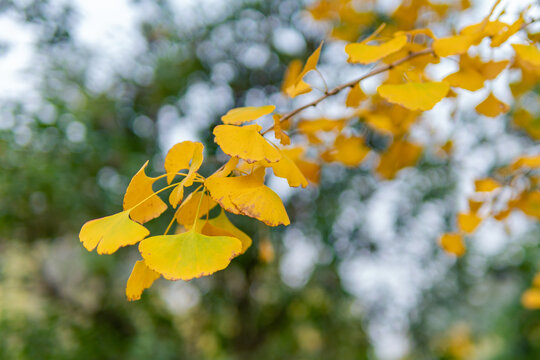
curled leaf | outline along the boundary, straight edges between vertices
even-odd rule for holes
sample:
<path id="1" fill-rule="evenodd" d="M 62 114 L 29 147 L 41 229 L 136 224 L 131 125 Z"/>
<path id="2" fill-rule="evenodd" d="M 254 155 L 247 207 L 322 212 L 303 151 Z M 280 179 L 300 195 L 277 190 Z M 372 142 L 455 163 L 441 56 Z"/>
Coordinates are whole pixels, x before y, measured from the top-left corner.
<path id="1" fill-rule="evenodd" d="M 130 215 L 132 219 L 142 224 L 159 216 L 167 209 L 167 205 L 163 202 L 159 196 L 155 194 L 152 187 L 157 178 L 148 177 L 145 173 L 145 169 L 148 164 L 148 160 L 133 177 L 128 186 L 123 201 L 123 206 L 124 210 L 131 210 Z"/>
<path id="2" fill-rule="evenodd" d="M 126 296 L 129 301 L 139 300 L 141 297 L 143 291 L 148 288 L 152 285 L 154 281 L 160 277 L 159 273 L 156 272 L 148 268 L 143 260 L 138 260 L 135 264 L 130 276 L 127 282 L 126 289 Z"/>

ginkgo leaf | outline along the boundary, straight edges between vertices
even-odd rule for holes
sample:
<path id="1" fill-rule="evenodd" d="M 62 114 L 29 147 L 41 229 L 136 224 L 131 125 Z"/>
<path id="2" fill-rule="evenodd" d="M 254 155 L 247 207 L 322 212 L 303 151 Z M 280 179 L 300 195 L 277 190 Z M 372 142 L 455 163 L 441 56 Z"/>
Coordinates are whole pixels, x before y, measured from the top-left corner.
<path id="1" fill-rule="evenodd" d="M 302 80 L 305 75 L 309 72 L 316 69 L 316 66 L 318 62 L 323 42 L 319 46 L 310 56 L 307 60 L 301 72 L 297 76 L 295 80 L 291 82 L 291 83 L 285 90 L 286 94 L 293 98 L 299 95 L 310 91 L 311 89 L 309 85 Z"/>
<path id="2" fill-rule="evenodd" d="M 509 60 L 502 60 L 500 61 L 490 61 L 486 63 L 483 63 L 481 69 L 480 69 L 486 80 L 492 80 L 496 78 L 509 64 Z"/>
<path id="3" fill-rule="evenodd" d="M 350 90 L 346 99 L 346 106 L 349 107 L 358 107 L 363 100 L 367 99 L 367 96 L 363 91 L 360 85 L 360 83 L 356 83 Z"/>
<path id="4" fill-rule="evenodd" d="M 220 213 L 217 217 L 208 220 L 202 228 L 202 234 L 210 236 L 228 236 L 236 238 L 242 243 L 242 249 L 240 254 L 242 254 L 250 247 L 252 243 L 252 239 L 245 233 L 234 225 L 229 219 L 222 209 Z"/>
<path id="5" fill-rule="evenodd" d="M 212 209 L 217 205 L 215 201 L 205 193 L 202 191 L 197 191 L 190 194 L 184 201 L 176 213 L 176 218 L 178 222 L 186 227 L 191 227 L 195 220 L 205 215 Z M 199 210 L 197 214 L 197 209 Z"/>
<path id="6" fill-rule="evenodd" d="M 265 115 L 272 113 L 275 109 L 275 105 L 265 105 L 267 106 L 251 107 L 241 107 L 229 110 L 226 115 L 222 116 L 221 119 L 224 124 L 235 125 L 239 125 L 243 123 L 252 121 L 257 119 Z"/>
<path id="7" fill-rule="evenodd" d="M 540 219 L 540 190 L 530 192 L 526 193 L 516 204 L 519 209 L 526 215 Z"/>
<path id="8" fill-rule="evenodd" d="M 391 54 L 400 50 L 407 42 L 407 35 L 399 35 L 388 41 L 378 45 L 369 45 L 365 42 L 348 44 L 345 47 L 345 52 L 349 55 L 348 62 L 352 63 L 369 64 L 377 61 Z"/>
<path id="9" fill-rule="evenodd" d="M 443 81 L 448 83 L 450 86 L 462 88 L 471 91 L 476 91 L 482 88 L 486 79 L 482 74 L 475 70 L 466 68 L 458 71 L 447 76 Z"/>
<path id="10" fill-rule="evenodd" d="M 242 214 L 259 220 L 270 226 L 286 225 L 291 224 L 280 197 L 268 187 L 264 185 L 264 180 L 265 168 L 259 168 L 254 170 L 252 174 L 246 176 L 232 177 L 210 177 L 206 179 L 205 184 L 212 198 L 220 204 L 222 208 L 235 214 Z"/>
<path id="11" fill-rule="evenodd" d="M 458 55 L 466 53 L 469 48 L 477 38 L 475 35 L 456 35 L 448 37 L 436 39 L 433 43 L 433 49 L 436 55 L 440 57 L 447 57 L 453 55 Z"/>
<path id="12" fill-rule="evenodd" d="M 274 130 L 275 137 L 281 141 L 279 142 L 283 145 L 289 145 L 290 143 L 290 139 L 288 135 L 282 130 L 281 116 L 277 114 L 273 116 L 274 124 L 273 130 Z"/>
<path id="13" fill-rule="evenodd" d="M 273 146 L 260 134 L 261 126 L 255 124 L 241 127 L 230 125 L 220 125 L 215 127 L 213 133 L 215 136 L 215 141 L 221 148 L 223 152 L 233 157 L 235 156 L 250 163 L 265 160 L 269 162 L 277 162 L 281 157 L 280 151 Z"/>
<path id="14" fill-rule="evenodd" d="M 308 183 L 304 175 L 293 160 L 286 155 L 289 153 L 282 149 L 282 158 L 277 162 L 273 163 L 269 163 L 266 165 L 272 167 L 274 174 L 278 177 L 287 179 L 289 186 L 294 187 L 303 186 L 301 187 L 306 187 Z"/>
<path id="15" fill-rule="evenodd" d="M 449 85 L 444 82 L 431 82 L 421 83 L 410 82 L 403 84 L 384 84 L 379 86 L 377 90 L 380 96 L 390 102 L 399 104 L 411 110 L 420 110 L 424 111 L 432 109 L 434 106 L 446 96 L 449 90 Z"/>
<path id="16" fill-rule="evenodd" d="M 511 44 L 517 56 L 523 61 L 535 67 L 540 67 L 540 52 L 536 45 L 532 44 L 528 45 L 518 44 Z"/>
<path id="17" fill-rule="evenodd" d="M 342 119 L 331 119 L 322 118 L 314 120 L 302 120 L 298 122 L 297 127 L 298 131 L 306 135 L 307 135 L 319 132 L 339 131 L 344 128 L 346 124 L 346 120 Z"/>
<path id="18" fill-rule="evenodd" d="M 394 141 L 386 151 L 380 157 L 379 165 L 377 166 L 376 170 L 384 179 L 393 179 L 400 169 L 416 164 L 422 152 L 422 148 L 418 145 L 405 141 Z"/>
<path id="19" fill-rule="evenodd" d="M 479 113 L 489 117 L 495 117 L 501 114 L 508 112 L 510 108 L 507 104 L 501 101 L 492 94 L 494 93 L 490 93 L 482 102 L 475 107 L 476 111 Z"/>
<path id="20" fill-rule="evenodd" d="M 167 205 L 163 202 L 159 196 L 155 194 L 152 187 L 157 178 L 148 177 L 145 173 L 145 169 L 148 164 L 148 160 L 133 177 L 130 182 L 126 190 L 123 201 L 123 206 L 124 210 L 130 210 L 130 215 L 132 219 L 142 224 L 159 216 L 167 209 Z"/>
<path id="21" fill-rule="evenodd" d="M 143 291 L 148 288 L 152 285 L 154 281 L 160 277 L 159 273 L 156 272 L 148 268 L 143 260 L 138 260 L 135 264 L 130 276 L 127 282 L 126 289 L 126 296 L 129 301 L 139 300 L 141 297 Z"/>
<path id="22" fill-rule="evenodd" d="M 489 178 L 484 178 L 486 179 L 481 179 L 475 180 L 475 191 L 478 192 L 490 192 L 502 186 L 501 185 L 501 184 L 493 179 Z"/>
<path id="23" fill-rule="evenodd" d="M 339 135 L 336 139 L 332 148 L 328 150 L 320 156 L 326 161 L 337 161 L 347 166 L 354 167 L 358 166 L 364 159 L 371 149 L 364 144 L 364 139 L 360 137 L 346 137 Z"/>
<path id="24" fill-rule="evenodd" d="M 243 250 L 241 241 L 233 237 L 227 236 L 208 236 L 198 233 L 194 228 L 184 233 L 172 235 L 164 235 L 151 237 L 144 240 L 139 244 L 139 250 L 147 266 L 169 280 L 189 280 L 214 273 L 227 267 L 232 259 Z"/>
<path id="25" fill-rule="evenodd" d="M 474 232 L 483 219 L 478 215 L 475 213 L 459 213 L 457 217 L 457 220 L 458 228 L 465 233 L 470 234 Z"/>
<path id="26" fill-rule="evenodd" d="M 442 248 L 447 252 L 455 255 L 459 257 L 466 253 L 466 247 L 463 240 L 462 236 L 460 234 L 452 233 L 446 233 L 441 236 L 439 241 Z"/>
<path id="27" fill-rule="evenodd" d="M 145 227 L 130 219 L 129 215 L 130 211 L 127 210 L 116 214 L 86 222 L 81 229 L 79 236 L 80 240 L 88 251 L 92 251 L 97 245 L 97 254 L 112 254 L 121 247 L 135 244 L 146 237 L 150 233 Z"/>
<path id="28" fill-rule="evenodd" d="M 204 147 L 202 143 L 198 142 L 184 141 L 173 146 L 166 155 L 164 166 L 167 173 L 167 182 L 170 184 L 175 177 L 177 172 L 181 170 L 189 169 L 189 171 L 183 182 L 183 186 L 188 187 L 192 185 L 196 173 L 202 164 L 203 160 L 203 151 Z"/>
<path id="29" fill-rule="evenodd" d="M 281 91 L 286 94 L 288 88 L 295 85 L 296 80 L 298 76 L 302 70 L 302 61 L 295 59 L 289 65 L 285 73 Z M 303 82 L 304 86 L 303 88 L 297 84 L 296 94 L 295 96 L 303 94 L 311 91 L 311 87 L 307 83 Z"/>
<path id="30" fill-rule="evenodd" d="M 533 169 L 540 168 L 540 155 L 533 155 L 529 156 L 523 156 L 516 159 L 511 166 L 512 170 L 516 170 L 524 167 L 527 168 Z"/>
<path id="31" fill-rule="evenodd" d="M 524 20 L 522 16 L 520 16 L 515 22 L 504 31 L 499 32 L 498 34 L 492 37 L 490 46 L 493 47 L 498 47 L 521 29 L 524 24 Z"/>

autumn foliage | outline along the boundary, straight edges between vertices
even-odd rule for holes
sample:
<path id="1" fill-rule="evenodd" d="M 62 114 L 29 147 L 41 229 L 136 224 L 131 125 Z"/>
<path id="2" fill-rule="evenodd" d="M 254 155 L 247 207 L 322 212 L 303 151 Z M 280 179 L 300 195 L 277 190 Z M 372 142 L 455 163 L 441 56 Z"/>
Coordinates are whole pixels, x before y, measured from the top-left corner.
<path id="1" fill-rule="evenodd" d="M 453 7 L 424 1 L 405 2 L 395 10 L 386 24 L 354 8 L 352 0 L 321 0 L 307 10 L 314 19 L 329 25 L 328 39 L 321 43 L 305 62 L 293 61 L 284 75 L 282 95 L 292 98 L 314 91 L 322 91 L 320 97 L 288 112 L 277 111 L 274 105 L 235 108 L 222 115 L 222 123 L 213 129 L 214 141 L 229 160 L 206 178 L 198 172 L 204 160 L 203 143 L 186 141 L 173 146 L 166 155 L 163 175 L 151 178 L 145 174 L 147 163 L 134 175 L 125 193 L 122 212 L 87 222 L 80 231 L 80 239 L 86 250 L 110 255 L 121 247 L 137 244 L 142 259 L 137 261 L 127 283 L 126 294 L 129 300 L 139 299 L 143 291 L 161 276 L 169 280 L 186 280 L 209 275 L 227 267 L 231 261 L 249 248 L 253 240 L 229 220 L 227 213 L 251 217 L 271 227 L 292 223 L 281 199 L 264 181 L 269 174 L 285 179 L 290 187 L 318 186 L 320 168 L 328 163 L 338 163 L 346 167 L 364 167 L 377 174 L 382 181 L 395 178 L 399 170 L 416 165 L 425 149 L 410 138 L 411 127 L 443 100 L 458 107 L 460 97 L 469 92 L 483 91 L 486 97 L 471 110 L 496 122 L 500 116 L 510 113 L 513 125 L 537 141 L 540 135 L 534 116 L 523 100 L 538 83 L 540 72 L 539 36 L 528 32 L 528 25 L 536 20 L 529 17 L 525 8 L 514 23 L 499 20 L 504 11 L 497 1 L 485 17 L 457 31 L 439 36 L 429 27 L 421 27 L 420 13 L 430 12 L 434 22 L 442 22 L 453 12 L 464 10 L 469 5 L 464 1 Z M 462 256 L 466 251 L 467 238 L 487 217 L 503 222 L 513 210 L 540 219 L 540 197 L 539 182 L 540 156 L 533 146 L 530 151 L 506 166 L 475 182 L 475 192 L 466 211 L 456 214 L 454 231 L 439 236 L 440 247 L 453 256 Z M 348 41 L 344 48 L 348 63 L 372 67 L 363 75 L 330 90 L 317 67 L 322 50 L 330 41 Z M 349 115 L 338 119 L 299 117 L 302 111 L 344 92 L 343 105 L 350 110 Z M 509 84 L 513 99 L 511 103 L 502 102 L 491 85 L 492 81 L 507 72 L 520 75 L 520 79 Z M 389 139 L 385 150 L 373 149 L 353 127 L 359 122 Z M 170 205 L 175 211 L 169 225 L 162 234 L 151 234 L 143 224 L 162 215 Z M 435 76 L 433 69 L 448 61 L 456 62 L 458 70 L 444 77 Z M 529 307 L 540 307 L 540 291 L 533 288 L 524 295 L 524 304 Z M 364 92 L 363 81 L 381 74 L 376 92 Z M 308 73 L 318 75 L 326 88 L 319 90 L 305 80 Z M 452 156 L 452 139 L 439 146 L 439 156 Z M 480 46 L 491 48 L 489 58 L 479 54 Z M 156 191 L 154 184 L 165 177 L 168 184 Z M 510 42 L 513 53 L 509 54 L 498 51 Z M 378 29 L 359 41 L 368 28 Z M 265 129 L 261 124 L 267 123 L 271 115 L 273 123 Z"/>

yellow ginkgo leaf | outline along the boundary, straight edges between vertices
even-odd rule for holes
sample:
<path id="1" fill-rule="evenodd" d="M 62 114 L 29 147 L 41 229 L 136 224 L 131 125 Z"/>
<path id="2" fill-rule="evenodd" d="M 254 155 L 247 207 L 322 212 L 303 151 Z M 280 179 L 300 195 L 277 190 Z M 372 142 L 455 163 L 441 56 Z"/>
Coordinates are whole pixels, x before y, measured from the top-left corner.
<path id="1" fill-rule="evenodd" d="M 304 156 L 305 149 L 298 147 L 293 148 L 281 149 L 282 153 L 294 162 L 298 168 L 309 182 L 316 184 L 319 182 L 320 174 L 320 165 L 312 161 L 307 160 Z"/>
<path id="2" fill-rule="evenodd" d="M 531 192 L 525 193 L 521 199 L 516 204 L 519 209 L 524 213 L 529 216 L 534 217 L 540 219 L 540 190 L 536 190 Z"/>
<path id="3" fill-rule="evenodd" d="M 251 107 L 241 107 L 229 110 L 226 115 L 222 116 L 221 119 L 224 124 L 235 125 L 239 125 L 243 123 L 252 121 L 257 119 L 265 115 L 272 113 L 275 109 L 275 105 L 265 105 L 267 106 Z"/>
<path id="4" fill-rule="evenodd" d="M 433 43 L 433 49 L 436 55 L 440 57 L 447 57 L 453 55 L 458 55 L 466 53 L 469 48 L 473 44 L 477 37 L 471 34 L 472 35 L 466 34 L 468 35 L 456 35 L 448 37 L 436 39 Z"/>
<path id="5" fill-rule="evenodd" d="M 260 134 L 261 126 L 255 124 L 241 127 L 232 125 L 220 125 L 215 127 L 213 133 L 215 136 L 215 141 L 221 148 L 223 152 L 233 157 L 237 157 L 251 163 L 264 160 L 271 162 L 277 162 L 281 157 L 280 151 L 273 146 Z"/>
<path id="6" fill-rule="evenodd" d="M 530 288 L 523 293 L 521 298 L 521 302 L 524 307 L 531 310 L 540 309 L 540 289 L 536 288 Z"/>
<path id="7" fill-rule="evenodd" d="M 490 46 L 493 47 L 497 47 L 509 39 L 509 38 L 520 30 L 524 24 L 524 20 L 522 16 L 520 16 L 515 22 L 504 31 L 502 31 L 496 35 L 492 38 Z"/>
<path id="8" fill-rule="evenodd" d="M 422 148 L 418 145 L 405 141 L 394 141 L 386 151 L 380 157 L 379 165 L 377 166 L 376 170 L 384 179 L 393 179 L 400 170 L 406 167 L 415 165 L 417 162 L 422 152 Z"/>
<path id="9" fill-rule="evenodd" d="M 297 127 L 298 131 L 306 135 L 310 135 L 319 132 L 339 131 L 343 129 L 346 124 L 346 120 L 342 119 L 336 120 L 332 119 L 320 118 L 322 119 L 310 120 L 302 120 L 298 122 Z"/>
<path id="10" fill-rule="evenodd" d="M 212 209 L 217 205 L 215 201 L 210 197 L 202 191 L 197 191 L 192 193 L 188 196 L 186 198 L 176 213 L 176 218 L 178 223 L 183 225 L 186 227 L 191 227 L 195 221 L 195 219 L 204 216 Z M 197 209 L 199 210 L 197 214 Z"/>
<path id="11" fill-rule="evenodd" d="M 316 69 L 316 66 L 318 62 L 323 42 L 319 46 L 310 56 L 306 62 L 302 70 L 285 90 L 286 94 L 293 98 L 299 95 L 310 91 L 311 89 L 309 85 L 302 80 L 305 75 L 309 72 Z"/>
<path id="12" fill-rule="evenodd" d="M 370 148 L 365 145 L 363 137 L 346 137 L 341 135 L 336 138 L 333 147 L 320 156 L 326 161 L 336 161 L 350 167 L 356 167 L 361 163 L 369 152 Z"/>
<path id="13" fill-rule="evenodd" d="M 479 179 L 475 181 L 475 191 L 478 192 L 490 192 L 502 186 L 501 185 L 500 183 L 491 178 L 485 178 L 483 179 Z"/>
<path id="14" fill-rule="evenodd" d="M 459 213 L 457 217 L 457 224 L 459 229 L 463 232 L 469 234 L 473 233 L 481 222 L 483 221 L 482 217 L 481 217 L 475 213 Z"/>
<path id="15" fill-rule="evenodd" d="M 281 90 L 283 93 L 287 94 L 287 89 L 290 87 L 295 85 L 296 80 L 298 76 L 302 70 L 302 61 L 295 59 L 289 65 L 285 73 L 283 82 Z M 297 90 L 296 96 L 311 91 L 311 87 L 306 82 L 302 90 L 301 85 Z"/>
<path id="16" fill-rule="evenodd" d="M 379 86 L 377 90 L 380 96 L 390 102 L 399 104 L 410 110 L 420 110 L 424 111 L 432 109 L 434 106 L 446 96 L 449 90 L 449 85 L 444 82 L 429 82 L 423 83 L 410 82 L 403 84 L 384 84 Z"/>
<path id="17" fill-rule="evenodd" d="M 181 170 L 189 169 L 188 175 L 184 179 L 183 185 L 187 187 L 191 186 L 196 173 L 200 167 L 203 161 L 203 151 L 204 147 L 202 143 L 198 142 L 184 141 L 173 146 L 166 155 L 164 166 L 167 173 L 167 182 L 170 184 L 175 177 L 177 172 Z"/>
<path id="18" fill-rule="evenodd" d="M 492 80 L 496 78 L 508 65 L 510 63 L 509 60 L 503 60 L 499 61 L 490 61 L 486 63 L 481 64 L 481 68 L 479 69 L 482 74 L 485 78 L 487 80 Z"/>
<path id="19" fill-rule="evenodd" d="M 447 252 L 455 255 L 459 257 L 463 255 L 466 251 L 466 247 L 463 240 L 462 236 L 460 234 L 452 233 L 446 233 L 441 236 L 439 241 L 442 248 Z"/>
<path id="20" fill-rule="evenodd" d="M 148 164 L 148 160 L 138 172 L 134 175 L 129 184 L 126 191 L 123 202 L 123 206 L 124 210 L 131 210 L 130 215 L 132 219 L 142 224 L 161 215 L 167 208 L 167 206 L 158 195 L 152 195 L 155 194 L 152 187 L 157 178 L 148 177 L 145 173 L 145 169 Z"/>
<path id="21" fill-rule="evenodd" d="M 269 166 L 272 167 L 274 174 L 278 177 L 286 179 L 290 187 L 295 187 L 301 186 L 306 187 L 308 183 L 304 175 L 293 160 L 286 155 L 290 152 L 285 151 L 287 150 L 282 150 L 282 158 L 278 162 L 265 164 L 265 166 Z"/>
<path id="22" fill-rule="evenodd" d="M 479 113 L 489 117 L 495 117 L 501 114 L 508 112 L 510 108 L 507 104 L 501 101 L 492 94 L 494 93 L 490 93 L 481 103 L 477 105 L 475 109 Z"/>
<path id="23" fill-rule="evenodd" d="M 407 35 L 399 35 L 388 41 L 378 45 L 369 45 L 365 42 L 355 43 L 349 44 L 345 46 L 345 52 L 349 55 L 348 62 L 352 63 L 369 64 L 377 61 L 391 54 L 400 50 L 407 42 Z"/>
<path id="24" fill-rule="evenodd" d="M 282 130 L 281 116 L 277 114 L 273 116 L 274 124 L 273 131 L 274 129 L 275 136 L 278 140 L 279 139 L 281 144 L 284 145 L 289 145 L 290 143 L 290 139 L 288 135 Z M 284 121 L 285 124 L 289 121 Z"/>
<path id="25" fill-rule="evenodd" d="M 202 228 L 202 234 L 210 236 L 228 236 L 236 238 L 241 241 L 242 245 L 242 249 L 240 254 L 244 253 L 252 244 L 252 239 L 245 233 L 234 225 L 229 219 L 223 210 L 221 210 L 220 214 L 216 217 L 207 221 Z"/>
<path id="26" fill-rule="evenodd" d="M 126 296 L 129 301 L 139 300 L 141 297 L 143 291 L 148 288 L 152 285 L 154 281 L 160 277 L 159 273 L 156 272 L 148 268 L 143 260 L 138 260 L 135 264 L 130 276 L 127 282 L 126 289 Z"/>
<path id="27" fill-rule="evenodd" d="M 536 45 L 532 44 L 528 45 L 518 44 L 511 44 L 517 56 L 523 61 L 529 64 L 534 67 L 540 67 L 540 52 Z"/>
<path id="28" fill-rule="evenodd" d="M 226 236 L 208 236 L 198 233 L 194 228 L 181 234 L 156 236 L 145 239 L 139 244 L 139 250 L 147 266 L 169 280 L 189 280 L 214 273 L 227 267 L 231 259 L 242 251 L 242 244 L 237 238 Z"/>
<path id="29" fill-rule="evenodd" d="M 447 76 L 443 81 L 447 82 L 450 86 L 462 88 L 471 91 L 476 91 L 482 88 L 486 79 L 482 74 L 477 71 L 473 69 L 466 68 L 458 71 Z"/>
<path id="30" fill-rule="evenodd" d="M 86 222 L 81 229 L 79 236 L 80 240 L 88 251 L 92 251 L 97 245 L 97 254 L 112 254 L 121 247 L 135 244 L 146 237 L 150 232 L 143 226 L 134 221 L 129 218 L 129 210 L 127 210 L 116 214 Z"/>
<path id="31" fill-rule="evenodd" d="M 349 107 L 358 107 L 363 100 L 367 99 L 367 96 L 363 91 L 360 85 L 360 83 L 356 83 L 350 90 L 346 99 L 346 106 Z"/>
<path id="32" fill-rule="evenodd" d="M 264 185 L 264 180 L 265 168 L 256 168 L 251 175 L 235 177 L 210 177 L 206 179 L 205 184 L 212 198 L 220 204 L 222 208 L 235 214 L 242 214 L 259 220 L 270 226 L 289 225 L 290 221 L 282 202 L 278 195 L 268 187 Z"/>
<path id="33" fill-rule="evenodd" d="M 532 155 L 530 156 L 523 156 L 518 158 L 512 163 L 511 167 L 514 171 L 515 170 L 522 168 L 526 168 L 535 169 L 540 168 L 540 155 Z"/>

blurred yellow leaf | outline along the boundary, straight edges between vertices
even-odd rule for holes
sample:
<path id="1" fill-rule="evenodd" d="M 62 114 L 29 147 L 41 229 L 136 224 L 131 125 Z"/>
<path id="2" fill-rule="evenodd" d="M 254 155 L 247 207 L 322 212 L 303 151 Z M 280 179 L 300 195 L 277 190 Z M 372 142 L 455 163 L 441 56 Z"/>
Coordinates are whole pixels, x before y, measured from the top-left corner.
<path id="1" fill-rule="evenodd" d="M 159 273 L 156 272 L 148 268 L 143 260 L 138 260 L 135 264 L 130 276 L 127 282 L 126 289 L 126 296 L 129 301 L 139 300 L 141 297 L 143 291 L 148 288 L 152 285 L 154 281 L 160 277 Z"/>
<path id="2" fill-rule="evenodd" d="M 467 51 L 476 39 L 476 35 L 456 35 L 448 37 L 441 38 L 434 40 L 433 45 L 433 49 L 436 55 L 440 57 L 447 57 L 453 55 L 459 55 L 467 52 Z"/>
<path id="3" fill-rule="evenodd" d="M 347 166 L 354 167 L 358 166 L 363 160 L 371 149 L 365 145 L 363 137 L 347 137 L 340 135 L 336 139 L 332 148 L 328 149 L 325 153 L 320 156 L 326 161 L 337 161 Z"/>
<path id="4" fill-rule="evenodd" d="M 363 100 L 367 99 L 367 96 L 363 91 L 360 85 L 360 83 L 356 83 L 350 90 L 346 99 L 346 106 L 349 107 L 358 107 Z"/>
<path id="5" fill-rule="evenodd" d="M 399 104 L 411 110 L 420 110 L 424 111 L 432 109 L 434 106 L 446 96 L 449 90 L 449 84 L 442 82 L 431 82 L 421 83 L 410 82 L 403 84 L 384 84 L 379 86 L 377 90 L 380 96 L 390 102 Z"/>
<path id="6" fill-rule="evenodd" d="M 275 105 L 265 105 L 267 106 L 251 107 L 241 107 L 229 110 L 221 119 L 224 124 L 235 125 L 239 125 L 243 123 L 252 121 L 257 119 L 265 115 L 272 113 L 275 109 Z"/>
<path id="7" fill-rule="evenodd" d="M 124 210 L 131 210 L 130 215 L 132 219 L 142 224 L 159 216 L 167 209 L 167 206 L 158 195 L 153 195 L 154 192 L 152 187 L 157 178 L 148 177 L 145 173 L 145 169 L 148 164 L 148 160 L 137 173 L 133 176 L 126 190 L 123 201 L 123 206 Z M 141 203 L 144 199 L 145 201 Z"/>
<path id="8" fill-rule="evenodd" d="M 376 170 L 384 179 L 393 179 L 399 170 L 409 166 L 415 165 L 422 152 L 422 148 L 421 146 L 405 141 L 399 140 L 393 142 L 387 150 L 382 155 L 381 153 L 379 164 Z"/>
<path id="9" fill-rule="evenodd" d="M 127 210 L 116 214 L 86 222 L 81 229 L 79 236 L 80 240 L 88 251 L 92 251 L 97 245 L 97 254 L 112 254 L 121 247 L 135 244 L 147 236 L 149 232 L 145 227 L 130 219 L 129 216 L 130 211 Z"/>
<path id="10" fill-rule="evenodd" d="M 457 220 L 458 228 L 465 233 L 470 234 L 474 232 L 483 219 L 475 213 L 458 213 Z"/>
<path id="11" fill-rule="evenodd" d="M 322 41 L 318 48 L 311 54 L 302 70 L 285 90 L 286 94 L 293 98 L 299 95 L 310 91 L 311 89 L 309 85 L 303 81 L 303 77 L 310 71 L 315 70 L 319 59 L 322 46 L 323 42 Z"/>
<path id="12" fill-rule="evenodd" d="M 451 86 L 462 88 L 471 91 L 476 91 L 483 88 L 484 84 L 485 78 L 482 74 L 475 70 L 469 68 L 465 68 L 458 71 L 449 75 L 442 80 L 446 82 Z"/>
<path id="13" fill-rule="evenodd" d="M 400 50 L 407 42 L 407 35 L 399 35 L 388 41 L 378 45 L 369 45 L 365 42 L 347 44 L 345 47 L 345 52 L 349 55 L 348 62 L 352 63 L 369 64 L 377 61 L 391 54 Z"/>
<path id="14" fill-rule="evenodd" d="M 266 237 L 263 237 L 259 242 L 259 248 L 258 246 L 259 251 L 258 256 L 259 256 L 259 260 L 263 262 L 268 264 L 273 262 L 275 258 L 275 251 L 273 246 L 270 240 Z"/>
<path id="15" fill-rule="evenodd" d="M 214 273 L 227 267 L 231 259 L 242 251 L 242 245 L 239 239 L 228 236 L 208 236 L 200 234 L 194 228 L 184 233 L 172 235 L 164 235 L 151 237 L 144 240 L 139 244 L 139 250 L 147 266 L 169 280 L 189 280 Z"/>
<path id="16" fill-rule="evenodd" d="M 540 52 L 537 47 L 533 44 L 528 45 L 518 44 L 512 44 L 517 56 L 523 61 L 529 64 L 534 67 L 540 67 Z"/>
<path id="17" fill-rule="evenodd" d="M 455 255 L 459 257 L 466 253 L 466 247 L 463 240 L 462 236 L 460 234 L 452 233 L 446 233 L 441 236 L 439 241 L 442 248 L 447 252 Z"/>
<path id="18" fill-rule="evenodd" d="M 482 179 L 479 179 L 475 181 L 475 191 L 478 192 L 490 192 L 500 187 L 501 185 L 500 183 L 491 178 L 486 178 Z"/>
<path id="19" fill-rule="evenodd" d="M 489 117 L 495 117 L 501 114 L 507 113 L 511 108 L 505 103 L 501 101 L 492 94 L 494 93 L 490 93 L 481 103 L 477 105 L 475 109 L 479 113 Z"/>
<path id="20" fill-rule="evenodd" d="M 516 170 L 522 168 L 528 168 L 533 169 L 540 168 L 540 153 L 539 155 L 523 156 L 516 159 L 511 166 L 513 170 Z"/>
<path id="21" fill-rule="evenodd" d="M 521 302 L 522 304 L 525 308 L 533 310 L 540 309 L 540 289 L 534 288 L 530 288 L 523 293 L 521 298 Z"/>
<path id="22" fill-rule="evenodd" d="M 540 219 L 540 190 L 536 190 L 531 192 L 525 193 L 521 199 L 517 202 L 516 206 L 524 213 L 529 216 L 534 217 Z"/>
<path id="23" fill-rule="evenodd" d="M 232 125 L 220 125 L 215 127 L 213 133 L 215 136 L 215 141 L 225 153 L 233 157 L 237 157 L 251 163 L 263 160 L 270 162 L 277 162 L 281 157 L 280 151 L 273 146 L 260 134 L 261 126 L 256 124 L 241 127 Z"/>

